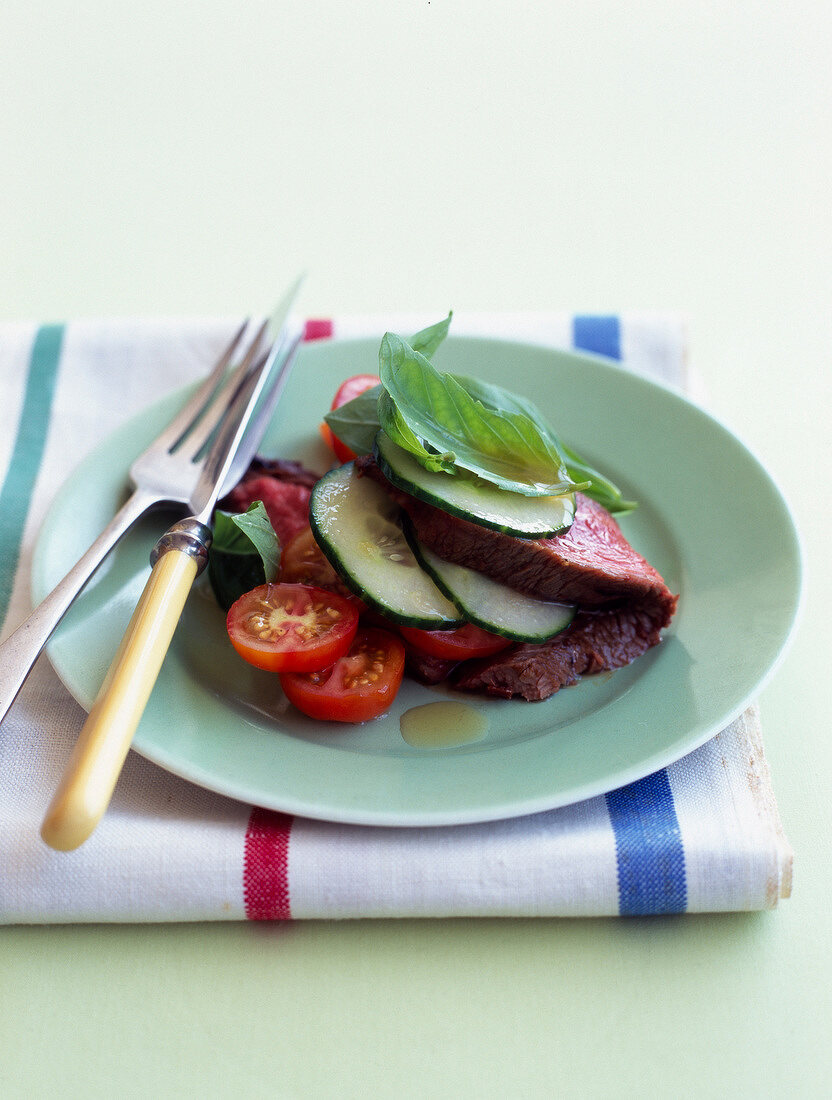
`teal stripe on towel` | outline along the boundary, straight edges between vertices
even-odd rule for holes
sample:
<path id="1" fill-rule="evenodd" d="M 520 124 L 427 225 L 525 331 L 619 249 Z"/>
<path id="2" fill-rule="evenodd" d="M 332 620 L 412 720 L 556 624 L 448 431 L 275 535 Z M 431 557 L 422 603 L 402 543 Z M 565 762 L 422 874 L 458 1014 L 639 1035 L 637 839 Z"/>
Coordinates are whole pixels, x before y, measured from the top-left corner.
<path id="1" fill-rule="evenodd" d="M 38 329 L 31 352 L 25 394 L 17 433 L 6 477 L 0 492 L 0 628 L 6 620 L 19 559 L 24 528 L 28 514 L 35 482 L 41 465 L 51 413 L 64 333 L 64 325 L 47 325 Z"/>

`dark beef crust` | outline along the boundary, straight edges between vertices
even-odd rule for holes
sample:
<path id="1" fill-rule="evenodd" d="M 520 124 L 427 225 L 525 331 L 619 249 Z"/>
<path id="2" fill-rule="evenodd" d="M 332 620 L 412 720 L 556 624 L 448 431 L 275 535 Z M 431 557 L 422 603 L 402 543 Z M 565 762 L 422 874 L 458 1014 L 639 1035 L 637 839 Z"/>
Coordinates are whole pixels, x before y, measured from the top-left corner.
<path id="1" fill-rule="evenodd" d="M 252 460 L 243 480 L 254 478 L 265 475 L 287 483 L 302 486 L 311 490 L 319 479 L 320 475 L 306 468 L 300 462 L 279 458 L 265 458 L 261 456 L 255 456 Z"/>
<path id="2" fill-rule="evenodd" d="M 655 617 L 645 610 L 621 609 L 614 611 L 580 612 L 568 629 L 546 643 L 516 645 L 489 658 L 467 662 L 459 668 L 454 684 L 461 690 L 476 691 L 506 698 L 518 696 L 530 701 L 546 699 L 561 688 L 576 683 L 582 676 L 625 666 L 660 641 L 660 627 Z"/>

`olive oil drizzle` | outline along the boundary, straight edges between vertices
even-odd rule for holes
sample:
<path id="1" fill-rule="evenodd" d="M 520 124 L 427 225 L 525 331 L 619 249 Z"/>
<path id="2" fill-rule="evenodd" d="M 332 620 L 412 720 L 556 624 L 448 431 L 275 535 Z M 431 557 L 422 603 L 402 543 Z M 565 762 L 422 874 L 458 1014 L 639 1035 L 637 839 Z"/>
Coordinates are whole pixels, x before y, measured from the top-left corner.
<path id="1" fill-rule="evenodd" d="M 454 701 L 440 701 L 410 708 L 400 716 L 400 726 L 402 737 L 411 747 L 421 749 L 435 749 L 452 747 L 475 742 L 483 739 L 488 729 L 488 720 L 481 710 L 466 703 Z"/>

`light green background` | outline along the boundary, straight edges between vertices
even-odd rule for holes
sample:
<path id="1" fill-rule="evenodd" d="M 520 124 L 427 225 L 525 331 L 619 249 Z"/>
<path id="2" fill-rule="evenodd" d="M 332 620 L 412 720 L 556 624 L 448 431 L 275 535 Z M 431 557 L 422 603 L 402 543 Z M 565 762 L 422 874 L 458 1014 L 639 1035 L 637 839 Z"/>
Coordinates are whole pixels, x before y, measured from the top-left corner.
<path id="1" fill-rule="evenodd" d="M 0 318 L 51 320 L 96 315 L 237 313 L 265 308 L 299 268 L 311 272 L 302 308 L 308 313 L 465 309 L 679 310 L 690 316 L 692 363 L 708 387 L 711 405 L 770 466 L 793 504 L 808 550 L 809 598 L 795 646 L 761 698 L 766 746 L 786 830 L 796 850 L 795 895 L 772 914 L 619 921 L 463 921 L 243 926 L 13 928 L 0 931 L 0 1093 L 5 1096 L 270 1097 L 827 1096 L 830 1088 L 830 818 L 828 496 L 832 262 L 829 13 L 822 3 L 463 3 L 459 0 L 283 3 L 6 1 L 0 10 Z"/>

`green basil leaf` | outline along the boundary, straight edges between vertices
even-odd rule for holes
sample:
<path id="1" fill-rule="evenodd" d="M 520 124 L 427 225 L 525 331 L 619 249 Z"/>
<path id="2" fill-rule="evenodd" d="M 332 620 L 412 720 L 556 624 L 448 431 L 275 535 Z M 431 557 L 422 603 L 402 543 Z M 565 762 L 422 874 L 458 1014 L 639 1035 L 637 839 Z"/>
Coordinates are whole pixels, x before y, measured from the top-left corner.
<path id="1" fill-rule="evenodd" d="M 280 544 L 264 505 L 260 500 L 251 504 L 245 513 L 229 515 L 231 522 L 250 543 L 261 558 L 267 582 L 273 582 L 277 577 L 280 561 Z"/>
<path id="2" fill-rule="evenodd" d="M 234 521 L 234 514 L 217 509 L 214 514 L 213 537 L 211 548 L 212 553 L 224 553 L 247 554 L 253 553 L 254 549 L 250 540 Z"/>
<path id="3" fill-rule="evenodd" d="M 454 453 L 437 454 L 426 449 L 401 416 L 395 404 L 386 391 L 382 391 L 378 404 L 379 416 L 381 427 L 391 440 L 414 455 L 425 468 L 434 472 L 455 473 L 454 461 L 455 457 Z"/>
<path id="4" fill-rule="evenodd" d="M 514 411 L 525 413 L 551 441 L 561 454 L 569 477 L 583 487 L 581 491 L 604 506 L 608 511 L 621 514 L 631 511 L 637 507 L 637 502 L 624 500 L 621 490 L 608 478 L 590 465 L 576 452 L 560 439 L 533 402 L 493 384 L 469 376 L 455 376 L 468 392 L 489 407 L 497 411 Z"/>
<path id="5" fill-rule="evenodd" d="M 449 456 L 456 453 L 455 447 L 429 449 L 405 419 L 395 402 L 381 385 L 363 393 L 339 409 L 326 414 L 324 418 L 335 434 L 357 454 L 371 454 L 376 432 L 381 428 L 401 446 L 413 453 L 426 468 L 465 475 L 464 465 L 454 466 Z M 614 513 L 631 511 L 638 504 L 626 500 L 617 486 L 563 443 L 533 402 L 502 387 L 470 376 L 451 375 L 470 396 L 495 413 L 508 413 L 527 418 L 558 455 L 567 477 L 573 483 L 569 491 L 580 489 Z M 410 342 L 411 349 L 429 359 L 447 335 L 452 316 L 451 311 L 448 317 L 414 335 Z M 473 473 L 484 476 L 479 469 Z"/>
<path id="6" fill-rule="evenodd" d="M 525 495 L 551 495 L 573 491 L 576 484 L 567 476 L 560 453 L 528 416 L 516 411 L 497 412 L 471 396 L 453 376 L 437 371 L 426 357 L 415 350 L 400 337 L 388 332 L 383 338 L 379 354 L 379 373 L 384 386 L 410 430 L 428 446 L 440 454 L 454 453 L 456 465 L 502 488 Z"/>
<path id="7" fill-rule="evenodd" d="M 212 550 L 209 559 L 207 572 L 217 603 L 226 612 L 246 592 L 266 583 L 262 561 L 256 552 L 246 553 L 227 553 L 222 551 L 216 552 Z"/>
<path id="8" fill-rule="evenodd" d="M 238 514 L 215 510 L 213 539 L 208 562 L 208 576 L 218 603 L 226 612 L 243 593 L 277 578 L 280 555 L 280 546 L 263 504 L 259 500 L 250 506 L 246 513 Z"/>
<path id="9" fill-rule="evenodd" d="M 539 431 L 556 441 L 555 433 L 535 404 L 527 398 L 509 391 L 498 385 L 470 376 L 454 375 L 457 381 L 466 389 L 469 394 L 493 410 L 500 412 L 513 412 L 527 416 L 537 426 Z"/>
<path id="10" fill-rule="evenodd" d="M 561 448 L 565 456 L 568 470 L 571 476 L 577 480 L 586 480 L 590 486 L 584 490 L 585 494 L 595 500 L 612 513 L 624 514 L 638 508 L 638 502 L 625 500 L 621 490 L 604 475 L 585 462 L 572 448 L 562 443 Z"/>
<path id="11" fill-rule="evenodd" d="M 257 554 L 262 562 L 266 582 L 271 582 L 277 577 L 280 559 L 280 544 L 262 501 L 256 501 L 251 504 L 245 513 L 229 513 L 218 509 L 214 516 L 214 529 L 211 553 L 248 555 Z"/>
<path id="12" fill-rule="evenodd" d="M 356 454 L 360 455 L 372 453 L 373 443 L 380 426 L 378 411 L 379 396 L 384 392 L 381 386 L 377 385 L 365 391 L 340 407 L 325 414 L 324 419 L 336 437 Z"/>

